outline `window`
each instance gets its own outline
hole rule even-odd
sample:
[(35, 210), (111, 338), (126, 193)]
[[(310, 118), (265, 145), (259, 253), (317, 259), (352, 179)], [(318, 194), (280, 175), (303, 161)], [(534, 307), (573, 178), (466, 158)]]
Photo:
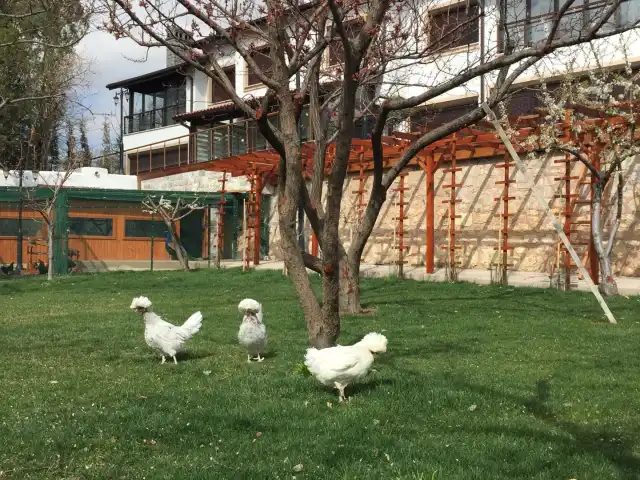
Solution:
[[(500, 2), (502, 16), (505, 20), (506, 28), (500, 23), (500, 47), (502, 50), (508, 41), (516, 47), (533, 46), (547, 39), (556, 20), (558, 11), (563, 5), (563, 0), (504, 0)], [(575, 0), (560, 20), (555, 38), (579, 38), (591, 24), (602, 18), (602, 14), (608, 7), (608, 2), (604, 0)], [(625, 0), (604, 25), (601, 31), (606, 31), (621, 27), (629, 26), (638, 21), (640, 17), (640, 0)]]
[[(336, 39), (329, 45), (329, 65), (335, 66), (344, 64), (344, 47), (341, 39), (336, 32)], [(364, 24), (365, 20), (359, 16), (358, 18), (343, 24), (348, 39), (352, 39), (357, 35)]]
[(173, 117), (186, 111), (186, 85), (184, 77), (180, 76), (176, 78), (163, 80), (151, 85), (144, 85), (144, 92), (130, 92), (129, 115), (125, 117), (125, 133), (128, 134), (167, 126), (175, 124)]
[[(0, 237), (17, 237), (18, 233), (18, 218), (0, 218)], [(39, 233), (43, 226), (43, 222), (33, 219), (23, 218), (22, 223), (22, 231), (23, 237), (35, 236)]]
[(429, 29), (429, 42), (431, 50), (450, 49), (479, 42), (479, 10), (477, 4), (465, 2), (442, 9), (430, 14)]
[[(518, 87), (513, 89), (504, 100), (504, 105), (508, 116), (513, 117), (517, 117), (525, 115), (532, 115), (538, 113), (537, 109), (545, 107), (542, 97), (542, 89), (541, 85), (532, 85), (525, 87)], [(546, 84), (547, 91), (551, 93), (560, 87), (560, 82), (554, 81)]]
[[(269, 48), (263, 49), (256, 52), (251, 55), (252, 58), (259, 68), (265, 75), (269, 76), (271, 72), (272, 61), (269, 55)], [(247, 80), (247, 86), (253, 86), (262, 84), (262, 82), (258, 75), (257, 75), (249, 69)]]
[(88, 236), (113, 236), (113, 219), (91, 218), (70, 217), (69, 220), (69, 235)]
[(125, 237), (130, 238), (161, 238), (165, 237), (167, 230), (166, 224), (160, 220), (139, 220), (127, 219), (125, 222)]
[(431, 105), (421, 112), (411, 117), (411, 131), (425, 132), (443, 124), (454, 120), (470, 112), (478, 107), (477, 98), (471, 98), (460, 104), (444, 106)]
[[(216, 82), (212, 80), (212, 98), (211, 103), (217, 103), (227, 101), (231, 99), (231, 95), (230, 95)], [(235, 66), (233, 67), (225, 68), (224, 71), (228, 80), (235, 89), (235, 77), (236, 79), (235, 70)]]

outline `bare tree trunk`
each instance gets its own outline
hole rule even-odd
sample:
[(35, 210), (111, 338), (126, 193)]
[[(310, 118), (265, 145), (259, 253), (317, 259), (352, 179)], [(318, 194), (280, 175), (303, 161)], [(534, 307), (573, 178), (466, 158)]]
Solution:
[[(321, 308), (313, 290), (311, 283), (298, 242), (296, 227), (298, 208), (298, 202), (302, 189), (302, 158), (296, 122), (293, 115), (289, 114), (294, 107), (289, 101), (283, 101), (281, 105), (281, 128), (285, 138), (284, 147), (286, 158), (281, 158), (280, 163), (278, 181), (278, 204), (279, 224), (283, 252), (286, 268), (299, 297), (307, 325), (308, 339), (310, 344), (317, 348), (323, 348), (333, 345), (339, 334), (340, 324), (336, 305), (335, 313), (331, 312), (331, 308), (325, 308), (332, 304), (331, 300), (327, 303), (329, 297), (325, 296), (325, 305)], [(330, 266), (325, 265), (323, 276), (323, 287), (326, 282), (324, 277), (332, 275)], [(335, 299), (337, 304), (338, 292), (336, 279)], [(337, 272), (333, 272), (333, 276), (337, 277)]]
[(49, 281), (53, 280), (54, 268), (54, 234), (55, 226), (53, 221), (49, 221), (47, 225), (47, 229), (48, 257), (48, 263), (47, 280)]
[(360, 262), (360, 255), (343, 258), (340, 265), (341, 272), (340, 289), (340, 311), (349, 314), (357, 314), (361, 312), (360, 293), (360, 278), (359, 274)]
[(172, 228), (171, 234), (172, 240), (175, 246), (176, 254), (181, 265), (184, 271), (190, 271), (190, 267), (188, 262), (188, 258), (187, 254), (177, 236)]
[(608, 243), (606, 251), (603, 244), (601, 221), (602, 198), (605, 185), (596, 184), (595, 193), (593, 202), (592, 225), (592, 232), (595, 248), (599, 259), (600, 267), (600, 283), (598, 287), (603, 296), (614, 296), (618, 295), (618, 288), (612, 272), (611, 254), (614, 238), (619, 225), (619, 219), (617, 219)]
[(181, 266), (184, 271), (190, 271), (187, 254), (178, 238), (175, 228), (174, 222), (162, 215), (166, 225), (169, 230), (170, 235), (175, 248), (176, 255)]

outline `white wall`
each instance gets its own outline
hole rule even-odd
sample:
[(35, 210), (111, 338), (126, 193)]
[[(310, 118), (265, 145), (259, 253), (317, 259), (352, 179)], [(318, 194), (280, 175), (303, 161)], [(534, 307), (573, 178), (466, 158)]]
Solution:
[(193, 96), (192, 111), (195, 111), (207, 108), (209, 105), (210, 94), (209, 93), (209, 77), (204, 73), (196, 69), (193, 73), (193, 80), (194, 84), (193, 89)]
[[(88, 167), (84, 167), (74, 171), (64, 183), (64, 187), (128, 190), (138, 190), (137, 176), (128, 175), (109, 174), (107, 169)], [(23, 171), (23, 187), (48, 186), (54, 186), (60, 183), (63, 178), (64, 173), (51, 171), (41, 171), (36, 174), (31, 171)], [(0, 187), (18, 187), (20, 178), (19, 171), (9, 171), (0, 176)]]

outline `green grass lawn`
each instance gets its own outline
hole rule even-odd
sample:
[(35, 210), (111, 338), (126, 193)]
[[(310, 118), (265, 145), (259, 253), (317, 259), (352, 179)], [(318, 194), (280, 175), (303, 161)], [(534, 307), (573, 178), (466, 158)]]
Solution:
[[(0, 281), (1, 316), (0, 355), (0, 478), (33, 479), (280, 479), (303, 478), (336, 479), (576, 479), (640, 478), (640, 299), (619, 298), (609, 303), (620, 325), (606, 325), (592, 296), (534, 289), (372, 280), (363, 283), (363, 304), (378, 309), (375, 315), (343, 319), (341, 344), (354, 342), (369, 331), (383, 331), (389, 340), (388, 353), (378, 357), (368, 380), (346, 391), (354, 397), (349, 404), (338, 404), (337, 393), (296, 372), (306, 349), (306, 330), (300, 307), (288, 280), (278, 272), (225, 271), (121, 273), (73, 276), (48, 283), (38, 278)], [(157, 313), (178, 324), (198, 309), (204, 313), (203, 328), (189, 344), (178, 365), (160, 363), (143, 342), (143, 320), (128, 309), (132, 297), (142, 294), (150, 297)], [(241, 319), (236, 304), (247, 296), (263, 302), (271, 352), (263, 363), (249, 364), (235, 337)]]

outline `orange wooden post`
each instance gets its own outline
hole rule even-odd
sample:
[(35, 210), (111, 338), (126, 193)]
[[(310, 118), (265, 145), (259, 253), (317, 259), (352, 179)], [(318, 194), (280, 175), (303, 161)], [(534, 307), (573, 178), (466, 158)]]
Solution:
[(426, 213), (425, 217), (426, 227), (426, 242), (425, 255), (426, 273), (434, 273), (434, 250), (435, 246), (434, 231), (435, 218), (434, 197), (434, 178), (435, 168), (433, 154), (428, 154), (427, 161), (425, 166), (426, 170), (426, 181), (425, 185), (426, 191)]
[(395, 189), (399, 194), (399, 202), (398, 204), (399, 208), (397, 220), (398, 222), (397, 227), (398, 243), (397, 247), (398, 251), (398, 258), (397, 262), (398, 268), (398, 275), (400, 279), (404, 278), (404, 265), (406, 262), (404, 259), (404, 250), (410, 248), (404, 244), (404, 220), (406, 219), (404, 206), (406, 206), (405, 199), (405, 191), (409, 189), (405, 185), (405, 178), (408, 173), (401, 173), (399, 176), (399, 186)]
[(251, 231), (253, 227), (253, 199), (255, 191), (255, 178), (253, 172), (249, 172), (247, 176), (250, 183), (250, 190), (247, 201), (245, 205), (245, 211), (244, 213), (245, 217), (244, 221), (245, 229), (245, 251), (243, 268), (246, 272), (250, 267), (251, 259), (251, 239), (252, 241)]
[(226, 170), (222, 176), (220, 196), (219, 205), (219, 209), (217, 225), (217, 248), (216, 265), (219, 269), (223, 253), (224, 229), (224, 213), (225, 209), (226, 175)]
[(511, 160), (508, 151), (505, 155), (504, 163), (496, 165), (496, 168), (503, 168), (503, 180), (496, 181), (496, 185), (503, 185), (502, 193), (500, 197), (495, 197), (493, 201), (498, 201), (498, 205), (501, 205), (502, 212), (494, 215), (500, 219), (499, 234), (500, 240), (499, 245), (494, 250), (498, 251), (499, 259), (498, 266), (500, 269), (500, 283), (507, 283), (507, 269), (512, 266), (509, 262), (510, 258), (508, 252), (513, 249), (509, 241), (509, 218), (513, 216), (509, 211), (509, 201), (516, 199), (510, 193), (510, 185), (516, 181), (510, 179), (510, 168), (515, 167), (515, 163)]
[(259, 265), (260, 259), (261, 235), (261, 222), (262, 178), (260, 174), (256, 173), (254, 184), (255, 185), (253, 218), (254, 230), (253, 228), (254, 242), (254, 253), (253, 257), (254, 265)]
[(452, 165), (448, 168), (443, 170), (443, 173), (449, 173), (451, 183), (442, 187), (450, 190), (449, 199), (441, 201), (444, 204), (449, 204), (447, 215), (448, 219), (448, 229), (444, 232), (447, 236), (448, 241), (444, 248), (447, 252), (447, 260), (448, 264), (447, 277), (447, 281), (456, 280), (457, 276), (456, 269), (456, 250), (460, 248), (456, 243), (457, 237), (460, 233), (457, 229), (456, 220), (462, 217), (456, 213), (456, 204), (462, 201), (456, 199), (456, 190), (462, 187), (462, 184), (457, 184), (456, 173), (463, 170), (457, 166), (456, 147), (457, 136), (454, 132), (450, 145), (449, 156)]
[(312, 234), (311, 241), (312, 239), (311, 246), (311, 253), (312, 255), (317, 257), (318, 255), (318, 241), (316, 236), (314, 232), (312, 232)]

